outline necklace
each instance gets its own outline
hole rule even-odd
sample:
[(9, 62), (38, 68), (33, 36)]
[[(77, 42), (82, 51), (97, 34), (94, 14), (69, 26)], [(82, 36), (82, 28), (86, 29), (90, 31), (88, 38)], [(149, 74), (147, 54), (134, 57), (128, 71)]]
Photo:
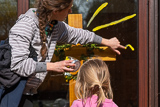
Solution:
[(53, 31), (53, 30), (55, 26), (58, 22), (59, 21), (53, 20), (51, 22), (46, 25), (45, 30), (45, 34), (48, 36), (50, 36)]
[[(53, 30), (55, 26), (58, 22), (57, 20), (53, 20), (47, 24), (45, 28), (45, 33), (47, 37), (50, 36), (53, 31)], [(37, 14), (35, 10), (32, 11), (38, 16), (38, 12)]]

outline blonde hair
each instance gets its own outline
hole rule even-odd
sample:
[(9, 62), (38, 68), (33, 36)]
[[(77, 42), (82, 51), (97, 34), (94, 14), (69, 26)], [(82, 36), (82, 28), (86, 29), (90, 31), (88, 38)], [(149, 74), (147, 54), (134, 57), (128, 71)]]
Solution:
[(36, 12), (38, 16), (39, 20), (39, 24), (40, 34), (42, 46), (41, 52), (42, 60), (46, 59), (45, 58), (46, 52), (47, 52), (47, 48), (45, 44), (47, 40), (47, 38), (45, 32), (45, 27), (48, 22), (51, 21), (52, 13), (54, 11), (61, 11), (65, 9), (69, 6), (72, 1), (73, 0), (37, 0), (37, 10)]
[(78, 99), (82, 99), (85, 105), (86, 99), (86, 98), (90, 97), (94, 94), (96, 94), (98, 95), (97, 106), (99, 107), (101, 103), (106, 99), (104, 98), (113, 99), (113, 95), (111, 86), (110, 81), (110, 74), (108, 68), (108, 67), (105, 62), (100, 59), (91, 59), (87, 61), (86, 61), (81, 67), (78, 73), (76, 82), (75, 87), (75, 94)]

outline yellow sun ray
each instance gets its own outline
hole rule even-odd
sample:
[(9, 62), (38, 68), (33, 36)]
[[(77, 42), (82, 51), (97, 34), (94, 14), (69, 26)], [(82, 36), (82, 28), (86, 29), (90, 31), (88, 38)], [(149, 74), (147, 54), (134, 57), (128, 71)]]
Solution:
[(94, 32), (103, 28), (105, 28), (109, 26), (115, 25), (122, 22), (130, 19), (136, 16), (136, 14), (132, 14), (134, 15), (130, 15), (125, 17), (121, 19), (107, 24), (95, 27), (92, 31), (94, 31)]
[(87, 25), (87, 27), (88, 27), (97, 14), (105, 7), (109, 4), (106, 2), (102, 4), (95, 12), (89, 21)]

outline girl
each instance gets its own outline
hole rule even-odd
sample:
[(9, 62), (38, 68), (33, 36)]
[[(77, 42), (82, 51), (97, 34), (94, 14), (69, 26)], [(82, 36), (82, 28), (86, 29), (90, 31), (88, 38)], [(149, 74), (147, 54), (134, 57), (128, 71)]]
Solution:
[(91, 59), (87, 61), (86, 61), (81, 67), (78, 73), (76, 82), (75, 87), (75, 95), (79, 99), (74, 101), (71, 107), (119, 107), (111, 100), (113, 99), (113, 95), (111, 86), (110, 81), (110, 76), (109, 72), (108, 67), (106, 64), (106, 63), (99, 59)]
[[(106, 39), (99, 36), (92, 32), (85, 30), (71, 27), (64, 22), (63, 22), (68, 15), (68, 14), (72, 12), (71, 8), (74, 0), (38, 0), (37, 8), (32, 8), (28, 10), (25, 14), (20, 15), (15, 25), (11, 29), (9, 33), (9, 42), (11, 46), (11, 70), (20, 76), (28, 78), (31, 82), (29, 84), (35, 83), (32, 85), (30, 87), (26, 86), (25, 91), (27, 95), (33, 94), (32, 95), (37, 93), (36, 91), (37, 89), (43, 81), (46, 76), (47, 72), (70, 72), (75, 70), (67, 66), (76, 66), (72, 62), (72, 60), (67, 60), (56, 62), (50, 62), (52, 58), (55, 48), (57, 42), (62, 43), (78, 44), (77, 43), (83, 44), (94, 43), (104, 45), (109, 47), (118, 54), (121, 54), (116, 48), (121, 48), (125, 49), (125, 47), (121, 45), (117, 38)], [(25, 85), (25, 81), (21, 82), (21, 80), (14, 89), (11, 89), (9, 93), (4, 94), (1, 100), (0, 107), (17, 107), (21, 98), (23, 90)], [(34, 58), (29, 57), (31, 46), (35, 52)], [(34, 78), (35, 82), (32, 82), (32, 79), (30, 80), (30, 76)], [(12, 96), (16, 95), (16, 99)]]

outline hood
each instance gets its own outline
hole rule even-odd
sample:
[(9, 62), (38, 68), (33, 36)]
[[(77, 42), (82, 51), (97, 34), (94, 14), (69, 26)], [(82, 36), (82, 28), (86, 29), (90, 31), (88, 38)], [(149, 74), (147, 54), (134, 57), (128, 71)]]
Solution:
[(38, 10), (35, 8), (31, 8), (24, 14), (22, 14), (19, 16), (17, 21), (18, 21), (23, 18), (26, 17), (31, 19), (35, 22), (38, 27), (39, 25), (39, 23), (38, 18), (34, 12), (32, 12)]

